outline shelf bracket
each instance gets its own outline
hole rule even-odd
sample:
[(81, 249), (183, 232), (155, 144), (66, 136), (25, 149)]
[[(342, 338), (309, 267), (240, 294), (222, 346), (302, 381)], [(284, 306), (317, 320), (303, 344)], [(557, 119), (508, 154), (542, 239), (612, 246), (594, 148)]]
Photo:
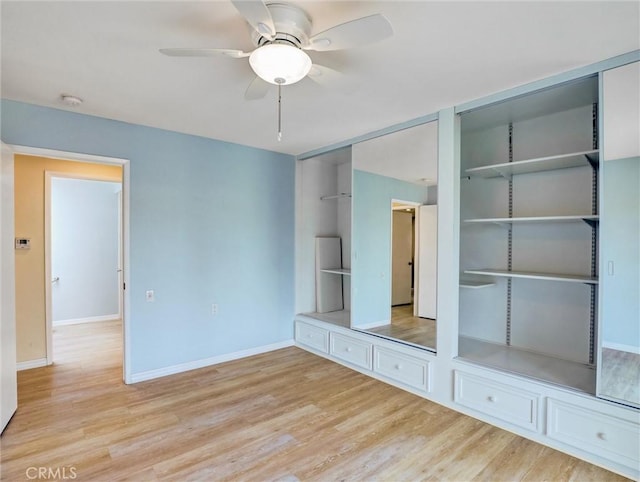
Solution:
[(349, 198), (351, 197), (351, 193), (340, 193), (336, 195), (332, 195), (324, 196), (320, 197), (320, 200), (326, 200), (344, 198)]
[(585, 158), (586, 158), (588, 162), (594, 170), (598, 168), (599, 162), (596, 158), (587, 154), (585, 154)]
[(512, 175), (504, 173), (499, 169), (495, 169), (494, 167), (494, 171), (501, 177), (508, 181), (511, 181), (512, 179)]
[(592, 228), (596, 228), (598, 225), (598, 221), (593, 219), (584, 219), (582, 220)]

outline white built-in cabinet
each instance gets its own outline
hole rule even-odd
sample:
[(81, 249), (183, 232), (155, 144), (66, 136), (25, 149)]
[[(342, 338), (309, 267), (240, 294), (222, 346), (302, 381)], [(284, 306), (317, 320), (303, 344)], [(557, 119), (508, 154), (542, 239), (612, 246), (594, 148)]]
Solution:
[[(640, 316), (627, 308), (611, 311), (610, 291), (617, 291), (613, 274), (601, 257), (609, 251), (621, 252), (601, 230), (637, 214), (638, 209), (612, 216), (604, 189), (615, 180), (611, 172), (608, 184), (601, 181), (613, 159), (639, 162), (638, 143), (638, 62), (522, 95), (460, 111), (446, 110), (439, 121), (439, 172), (446, 173), (437, 186), (454, 207), (444, 206), (437, 227), (441, 234), (454, 230), (453, 246), (438, 246), (438, 281), (460, 280), (457, 288), (446, 283), (438, 285), (438, 300), (457, 300), (457, 306), (446, 306), (438, 324), (438, 353), (400, 343), (323, 319), (314, 312), (314, 241), (316, 236), (336, 236), (345, 239), (338, 231), (338, 219), (328, 222), (318, 198), (331, 192), (340, 196), (336, 178), (329, 182), (331, 168), (314, 166), (299, 173), (298, 207), (313, 203), (320, 211), (299, 210), (298, 253), (298, 313), (294, 322), (296, 345), (345, 366), (504, 429), (635, 479), (640, 478), (640, 411), (622, 397), (605, 393), (599, 375), (604, 319)], [(367, 298), (366, 286), (354, 282), (354, 303), (376, 302), (378, 296)], [(362, 268), (356, 243), (368, 233), (356, 231), (355, 272)], [(626, 185), (640, 186), (640, 170), (636, 167)], [(637, 271), (637, 261), (626, 259), (618, 262)], [(353, 218), (353, 225), (361, 229), (361, 220)], [(360, 165), (354, 150), (354, 170)]]

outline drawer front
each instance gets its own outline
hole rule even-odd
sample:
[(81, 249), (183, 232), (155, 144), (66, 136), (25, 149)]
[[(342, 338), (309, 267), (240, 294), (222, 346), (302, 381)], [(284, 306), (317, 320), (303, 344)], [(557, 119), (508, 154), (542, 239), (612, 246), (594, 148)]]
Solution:
[(571, 445), (594, 454), (636, 469), (640, 460), (640, 425), (605, 414), (552, 399), (547, 399), (547, 423), (546, 428), (548, 437)]
[(330, 342), (330, 354), (342, 360), (357, 366), (371, 370), (372, 368), (372, 344), (344, 335), (335, 333), (331, 333)]
[(461, 405), (524, 428), (531, 430), (538, 431), (537, 413), (539, 395), (480, 377), (461, 372), (455, 370), (455, 382), (454, 401)]
[(329, 331), (319, 327), (301, 322), (297, 321), (295, 326), (296, 328), (295, 338), (297, 342), (328, 354), (329, 338)]
[(430, 390), (429, 381), (429, 362), (392, 350), (375, 346), (374, 351), (374, 371), (389, 378), (400, 382), (411, 387), (426, 391)]

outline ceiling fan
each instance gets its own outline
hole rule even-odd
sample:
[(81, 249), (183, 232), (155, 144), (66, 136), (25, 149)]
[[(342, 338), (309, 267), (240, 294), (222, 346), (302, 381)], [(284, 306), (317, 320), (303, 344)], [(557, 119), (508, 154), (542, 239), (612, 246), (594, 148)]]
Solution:
[(281, 140), (281, 99), (280, 86), (296, 83), (306, 77), (322, 85), (336, 84), (340, 81), (342, 74), (328, 67), (313, 63), (306, 51), (329, 51), (346, 49), (365, 45), (382, 40), (393, 35), (392, 27), (386, 18), (379, 13), (349, 21), (312, 35), (312, 21), (305, 11), (294, 5), (286, 3), (266, 3), (262, 0), (231, 0), (231, 2), (252, 28), (252, 41), (256, 48), (249, 53), (241, 50), (212, 48), (176, 48), (160, 49), (161, 53), (169, 56), (184, 57), (208, 57), (222, 55), (234, 58), (242, 58), (249, 57), (249, 62), (256, 76), (245, 91), (245, 99), (252, 100), (264, 98), (271, 84), (278, 85), (278, 140)]
[(391, 25), (383, 15), (376, 14), (349, 21), (312, 35), (312, 20), (302, 9), (292, 4), (280, 3), (266, 3), (261, 0), (231, 0), (231, 2), (252, 28), (252, 39), (256, 49), (250, 52), (240, 50), (212, 48), (178, 48), (160, 49), (161, 53), (169, 56), (206, 57), (223, 55), (234, 58), (249, 57), (249, 63), (257, 76), (249, 86), (244, 97), (249, 100), (262, 98), (266, 95), (269, 84), (286, 85), (295, 83), (307, 76), (319, 84), (326, 85), (338, 80), (341, 74), (333, 69), (313, 63), (306, 51), (328, 51), (346, 49), (369, 44), (390, 37), (393, 33)]

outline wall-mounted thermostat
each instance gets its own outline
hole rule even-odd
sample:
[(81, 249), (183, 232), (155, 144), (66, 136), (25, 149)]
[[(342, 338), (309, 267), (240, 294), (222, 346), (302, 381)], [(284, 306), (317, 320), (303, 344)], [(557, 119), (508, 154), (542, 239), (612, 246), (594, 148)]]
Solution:
[(26, 249), (30, 249), (30, 238), (16, 238), (15, 241), (15, 249), (22, 249), (22, 250)]

